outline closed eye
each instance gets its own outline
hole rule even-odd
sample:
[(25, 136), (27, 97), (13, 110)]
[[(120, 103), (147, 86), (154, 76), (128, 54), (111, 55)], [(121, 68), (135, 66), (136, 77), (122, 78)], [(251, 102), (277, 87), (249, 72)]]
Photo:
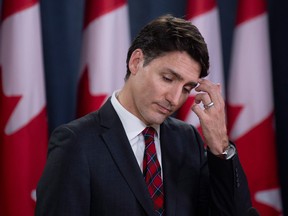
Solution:
[(185, 88), (184, 86), (183, 91), (186, 91), (184, 92), (189, 94), (190, 94), (190, 93), (192, 89), (192, 88), (185, 87), (187, 88)]
[(197, 85), (197, 83), (192, 83), (188, 84), (183, 87), (183, 91), (187, 92), (186, 93), (190, 94), (190, 93)]
[(163, 80), (167, 82), (172, 82), (173, 80), (174, 79), (164, 76), (163, 75)]

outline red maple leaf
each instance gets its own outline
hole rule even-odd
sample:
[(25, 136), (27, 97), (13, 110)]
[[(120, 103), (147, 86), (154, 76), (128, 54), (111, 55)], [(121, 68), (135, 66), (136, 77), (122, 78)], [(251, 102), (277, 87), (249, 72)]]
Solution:
[(2, 69), (0, 66), (0, 116), (1, 114), (0, 123), (0, 137), (1, 135), (0, 141), (1, 141), (0, 143), (4, 143), (3, 137), (4, 139), (4, 133), (5, 127), (14, 109), (21, 98), (21, 96), (14, 96), (8, 97), (4, 94), (3, 89), (2, 73)]
[(19, 130), (15, 131), (11, 134), (5, 134), (5, 127), (10, 117), (22, 96), (14, 96), (8, 97), (4, 94), (3, 89), (2, 73), (0, 67), (0, 148), (0, 199), (0, 215), (33, 215), (35, 203), (31, 196), (31, 192), (35, 189), (38, 181), (43, 170), (46, 158), (48, 135), (46, 112), (46, 108), (44, 106), (41, 112)]
[[(275, 134), (273, 126), (274, 116), (272, 111), (272, 113), (256, 125), (251, 128), (248, 132), (239, 137), (235, 140), (233, 140), (236, 144), (238, 153), (241, 160), (241, 163), (246, 174), (251, 194), (252, 202), (254, 206), (258, 209), (262, 216), (277, 216), (281, 213), (271, 206), (268, 206), (258, 202), (255, 199), (255, 195), (257, 192), (279, 187), (276, 158)], [(243, 109), (243, 106), (232, 106), (228, 104), (227, 106), (228, 114), (228, 128), (229, 134), (231, 131), (235, 123), (239, 117)]]
[(230, 134), (231, 130), (232, 130), (235, 123), (241, 112), (243, 108), (243, 106), (233, 106), (227, 103), (227, 120), (228, 134)]
[(191, 111), (192, 104), (194, 103), (195, 98), (196, 97), (192, 95), (190, 96), (189, 96), (185, 103), (184, 103), (178, 111), (177, 114), (177, 118), (184, 121), (186, 120), (188, 116)]
[(88, 74), (88, 70), (87, 66), (86, 66), (83, 73), (79, 83), (78, 90), (78, 96), (77, 115), (79, 117), (84, 116), (84, 115), (99, 109), (103, 104), (107, 98), (107, 94), (104, 94), (92, 95), (90, 91), (90, 84)]

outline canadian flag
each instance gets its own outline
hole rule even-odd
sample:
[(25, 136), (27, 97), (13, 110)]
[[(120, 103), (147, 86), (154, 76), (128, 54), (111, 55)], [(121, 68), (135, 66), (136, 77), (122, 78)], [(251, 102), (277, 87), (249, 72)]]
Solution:
[(259, 211), (262, 216), (276, 216), (281, 215), (281, 205), (280, 192), (278, 180), (275, 139), (273, 97), (271, 71), (271, 65), (269, 45), (268, 19), (266, 9), (266, 2), (263, 0), (239, 0), (236, 26), (234, 33), (232, 54), (229, 83), (228, 88), (228, 118), (230, 138), (236, 142), (238, 149), (239, 156), (247, 176), (253, 204)]
[[(215, 0), (188, 0), (187, 5), (187, 19), (191, 21), (199, 30), (204, 38), (207, 44), (209, 53), (210, 61), (210, 67), (209, 71), (210, 73), (207, 78), (212, 81), (216, 83), (221, 83), (223, 95), (224, 98), (224, 90), (223, 65), (222, 58), (220, 30), (219, 18), (219, 14), (217, 6)], [(194, 101), (195, 92), (192, 90), (191, 94), (187, 100), (179, 110), (177, 116), (180, 119), (190, 123), (197, 127), (201, 127), (200, 126), (199, 120), (195, 113), (191, 112), (191, 107)]]
[(128, 7), (125, 0), (86, 0), (86, 8), (84, 30), (83, 37), (82, 58), (80, 79), (78, 89), (78, 116), (82, 116), (92, 111), (96, 110), (101, 106), (114, 90), (121, 88), (124, 83), (124, 79), (126, 72), (126, 54), (128, 50), (130, 42), (130, 36), (128, 16)]
[(42, 59), (41, 34), (39, 10), (39, 4), (37, 0), (4, 0), (2, 3), (2, 12), (0, 32), (1, 37), (0, 42), (0, 215), (7, 216), (30, 216), (34, 215), (35, 200), (35, 189), (43, 170), (46, 159), (47, 147), (47, 122), (43, 63)]

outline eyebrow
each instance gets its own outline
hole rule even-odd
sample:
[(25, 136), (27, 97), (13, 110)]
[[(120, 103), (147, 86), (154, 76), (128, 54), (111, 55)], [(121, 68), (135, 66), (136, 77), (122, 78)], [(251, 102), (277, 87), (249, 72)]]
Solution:
[[(183, 77), (181, 76), (176, 72), (171, 69), (167, 68), (166, 68), (168, 72), (172, 73), (178, 80), (182, 81), (183, 79)], [(190, 82), (188, 82), (188, 83), (184, 85), (187, 86), (187, 85), (193, 87), (191, 88), (195, 88), (198, 84), (198, 82), (192, 82), (194, 81)]]

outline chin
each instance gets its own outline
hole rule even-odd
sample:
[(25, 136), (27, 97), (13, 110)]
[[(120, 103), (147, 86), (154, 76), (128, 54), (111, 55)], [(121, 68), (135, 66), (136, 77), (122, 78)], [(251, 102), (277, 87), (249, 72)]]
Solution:
[(144, 123), (147, 125), (156, 125), (154, 124), (159, 125), (164, 121), (164, 120), (157, 118), (152, 118), (154, 117), (145, 119)]
[(169, 115), (167, 115), (162, 113), (156, 112), (152, 112), (154, 113), (149, 113), (152, 115), (146, 115), (145, 122), (147, 125), (151, 125), (155, 124), (159, 125), (163, 123), (164, 121)]
[(154, 117), (152, 120), (153, 123), (151, 124), (157, 124), (158, 125), (162, 124), (167, 117), (168, 116), (163, 117), (163, 116), (159, 117)]

